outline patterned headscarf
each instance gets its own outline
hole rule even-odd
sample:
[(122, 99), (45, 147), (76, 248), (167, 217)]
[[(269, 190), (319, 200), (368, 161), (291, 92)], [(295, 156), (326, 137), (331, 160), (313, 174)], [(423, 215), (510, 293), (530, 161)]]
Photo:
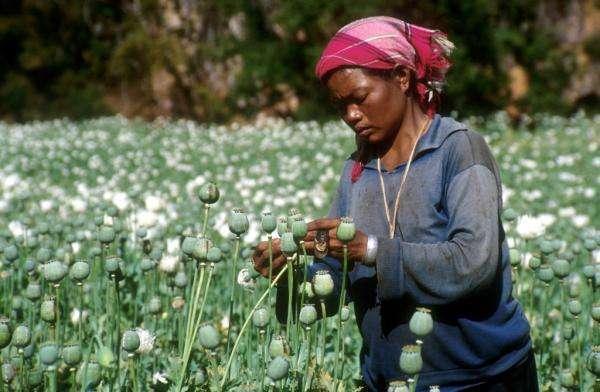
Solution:
[[(315, 73), (321, 81), (332, 71), (342, 67), (353, 66), (379, 70), (390, 70), (403, 65), (416, 73), (416, 90), (419, 106), (432, 119), (438, 107), (446, 73), (452, 64), (448, 59), (455, 45), (446, 38), (446, 34), (438, 30), (431, 30), (391, 17), (378, 16), (357, 20), (341, 28), (328, 43), (316, 65)], [(367, 147), (361, 148), (357, 138), (359, 153), (350, 175), (353, 182), (357, 181), (361, 174), (369, 154)]]
[(404, 66), (414, 71), (416, 75), (416, 88), (419, 105), (428, 116), (433, 117), (439, 104), (439, 98), (444, 82), (445, 75), (451, 64), (448, 58), (454, 48), (453, 44), (446, 39), (446, 34), (438, 30), (432, 30), (417, 26), (392, 17), (379, 16), (361, 19), (353, 22), (341, 28), (328, 43), (316, 65), (315, 71), (318, 78), (322, 80), (329, 72), (341, 67), (352, 66), (383, 70), (393, 69), (399, 65)]

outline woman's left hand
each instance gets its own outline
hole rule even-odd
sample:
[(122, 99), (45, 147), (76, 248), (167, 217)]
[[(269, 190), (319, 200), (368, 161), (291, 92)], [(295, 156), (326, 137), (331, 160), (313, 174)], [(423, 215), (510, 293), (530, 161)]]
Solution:
[[(325, 218), (318, 219), (308, 223), (308, 233), (304, 239), (307, 252), (310, 254), (314, 254), (315, 237), (318, 230), (327, 230), (329, 238), (328, 245), (328, 255), (333, 257), (341, 261), (343, 260), (343, 242), (336, 238), (337, 228), (340, 223), (340, 218)], [(367, 244), (367, 235), (357, 229), (354, 239), (347, 243), (348, 251), (348, 260), (353, 263), (363, 261), (365, 257)]]

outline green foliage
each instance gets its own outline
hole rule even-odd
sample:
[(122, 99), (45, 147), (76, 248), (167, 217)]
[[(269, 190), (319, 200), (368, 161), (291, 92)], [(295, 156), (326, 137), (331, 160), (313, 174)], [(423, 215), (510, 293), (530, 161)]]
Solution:
[[(82, 118), (121, 109), (113, 103), (110, 111), (105, 105), (106, 97), (117, 92), (130, 96), (147, 115), (155, 112), (158, 103), (152, 83), (155, 72), (166, 71), (174, 80), (168, 92), (173, 115), (221, 122), (239, 114), (250, 116), (281, 101), (290, 89), (301, 103), (294, 116), (299, 119), (321, 118), (335, 114), (326, 104), (326, 92), (314, 77), (314, 66), (327, 40), (343, 25), (358, 18), (373, 15), (391, 15), (413, 23), (445, 31), (456, 45), (452, 60), (454, 64), (448, 75), (442, 111), (456, 110), (462, 114), (478, 114), (505, 107), (509, 100), (505, 65), (508, 57), (525, 68), (530, 78), (529, 92), (517, 104), (523, 111), (573, 111), (561, 98), (574, 70), (573, 54), (560, 48), (558, 37), (537, 24), (539, 0), (493, 0), (401, 2), (374, 0), (357, 5), (351, 0), (294, 0), (267, 2), (236, 0), (209, 2), (162, 2), (155, 0), (115, 2), (88, 1), (84, 2), (17, 0), (0, 4), (0, 49), (4, 55), (0, 67), (0, 118), (17, 121), (66, 115)], [(591, 37), (582, 45), (586, 54), (597, 59), (600, 52), (597, 37)], [(227, 68), (227, 62), (236, 57), (241, 58), (241, 68)], [(215, 92), (215, 79), (230, 81)], [(236, 17), (242, 33), (234, 33)]]

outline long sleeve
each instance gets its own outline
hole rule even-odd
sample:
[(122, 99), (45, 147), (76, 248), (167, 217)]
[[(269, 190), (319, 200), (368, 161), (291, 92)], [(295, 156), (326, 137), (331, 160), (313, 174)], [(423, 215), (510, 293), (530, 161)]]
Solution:
[(455, 174), (447, 188), (446, 199), (448, 218), (448, 239), (443, 242), (429, 244), (405, 242), (398, 238), (379, 238), (379, 246), (376, 260), (380, 298), (384, 300), (399, 298), (406, 294), (413, 298), (416, 302), (425, 305), (438, 305), (452, 302), (460, 298), (474, 293), (479, 288), (490, 284), (496, 272), (499, 258), (499, 194), (495, 177), (488, 167), (477, 163)]

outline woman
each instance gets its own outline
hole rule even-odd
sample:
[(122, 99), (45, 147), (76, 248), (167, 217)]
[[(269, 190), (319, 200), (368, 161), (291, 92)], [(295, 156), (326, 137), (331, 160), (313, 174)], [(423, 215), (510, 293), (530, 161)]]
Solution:
[[(316, 67), (316, 74), (340, 105), (342, 118), (356, 133), (358, 150), (346, 161), (329, 217), (310, 222), (305, 246), (312, 253), (317, 230), (329, 230), (328, 257), (311, 265), (311, 271), (327, 268), (340, 283), (341, 242), (334, 237), (340, 216), (352, 216), (358, 230), (354, 240), (348, 244), (352, 265), (348, 275), (349, 292), (363, 339), (361, 370), (365, 387), (373, 391), (385, 390), (390, 381), (404, 378), (397, 366), (402, 346), (415, 341), (407, 322), (417, 306), (430, 308), (434, 321), (433, 332), (427, 336), (422, 347), (424, 365), (418, 380), (418, 390), (427, 390), (427, 385), (439, 385), (442, 391), (467, 390), (498, 391), (537, 391), (538, 387), (528, 325), (520, 306), (511, 295), (511, 280), (507, 246), (501, 222), (501, 184), (497, 166), (483, 138), (455, 120), (435, 114), (445, 73), (451, 65), (448, 58), (453, 46), (441, 32), (427, 29), (387, 17), (374, 17), (356, 21), (340, 29), (326, 47)], [(267, 244), (260, 243), (254, 255), (255, 269), (268, 277)], [(276, 245), (275, 271), (285, 262)], [(278, 297), (278, 308), (285, 307), (285, 294)]]

